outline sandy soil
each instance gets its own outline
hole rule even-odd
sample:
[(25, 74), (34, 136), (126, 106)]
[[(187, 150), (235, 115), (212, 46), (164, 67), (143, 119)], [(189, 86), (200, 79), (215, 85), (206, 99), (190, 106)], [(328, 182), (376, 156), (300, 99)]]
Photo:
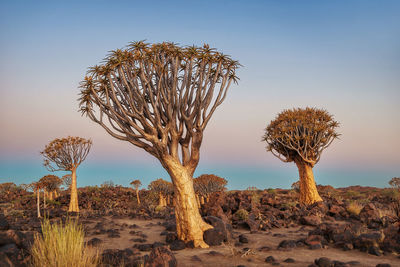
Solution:
[[(280, 266), (307, 266), (314, 262), (314, 258), (327, 257), (333, 260), (339, 260), (344, 262), (357, 261), (361, 263), (359, 266), (371, 266), (375, 267), (378, 263), (387, 263), (393, 266), (400, 266), (400, 259), (393, 255), (375, 256), (357, 250), (345, 251), (330, 246), (324, 249), (312, 250), (305, 248), (297, 248), (285, 251), (276, 249), (278, 245), (282, 240), (291, 239), (295, 240), (306, 237), (307, 233), (310, 228), (294, 227), (296, 228), (288, 228), (274, 229), (269, 232), (260, 232), (252, 234), (245, 230), (239, 230), (234, 232), (234, 238), (244, 233), (248, 237), (249, 243), (236, 246), (232, 243), (214, 247), (207, 249), (186, 249), (174, 252), (178, 262), (178, 266), (214, 266), (229, 267), (241, 265), (249, 266), (268, 266), (269, 264), (265, 262), (266, 257), (273, 256), (280, 264)], [(84, 223), (85, 228), (88, 232), (86, 239), (87, 241), (95, 237), (100, 238), (103, 242), (100, 249), (120, 249), (131, 248), (135, 243), (130, 239), (139, 238), (144, 234), (147, 241), (143, 243), (165, 242), (165, 237), (159, 234), (166, 229), (158, 224), (164, 221), (155, 219), (150, 221), (134, 219), (115, 219), (108, 217), (102, 219), (89, 221)], [(99, 222), (104, 222), (104, 229), (116, 229), (120, 230), (120, 238), (110, 238), (107, 234), (95, 235), (91, 229)], [(135, 224), (139, 227), (130, 230), (128, 227), (122, 227), (123, 224), (131, 225)], [(286, 263), (282, 261), (290, 257), (296, 261), (293, 263)], [(270, 250), (266, 249), (259, 251), (263, 247), (269, 247)], [(143, 256), (149, 252), (142, 252)], [(131, 231), (135, 231), (135, 234), (130, 234)]]

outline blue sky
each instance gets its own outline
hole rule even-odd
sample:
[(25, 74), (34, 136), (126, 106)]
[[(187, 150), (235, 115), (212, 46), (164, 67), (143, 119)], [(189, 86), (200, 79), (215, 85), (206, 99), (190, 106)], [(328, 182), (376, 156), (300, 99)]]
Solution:
[(240, 79), (239, 85), (232, 86), (225, 102), (216, 112), (205, 133), (200, 164), (196, 174), (214, 173), (228, 179), (230, 187), (241, 189), (254, 185), (260, 188), (287, 187), (298, 177), (294, 164), (284, 164), (265, 151), (265, 145), (260, 141), (265, 127), (280, 111), (287, 108), (311, 106), (327, 109), (341, 124), (340, 132), (342, 136), (327, 149), (315, 169), (317, 183), (345, 186), (357, 184), (383, 186), (394, 176), (400, 176), (400, 138), (400, 106), (400, 3), (396, 1), (351, 1), (105, 1), (1, 1), (0, 6), (0, 122), (3, 128), (0, 134), (0, 182), (12, 180), (18, 183), (35, 180), (48, 173), (41, 165), (40, 152), (49, 141), (57, 137), (76, 135), (93, 139), (94, 146), (87, 160), (78, 171), (78, 185), (98, 184), (111, 179), (126, 186), (133, 177), (143, 180), (145, 184), (159, 177), (168, 178), (159, 163), (145, 152), (126, 143), (115, 140), (87, 118), (79, 116), (77, 103), (78, 85), (84, 76), (87, 68), (100, 62), (109, 50), (123, 47), (131, 41), (145, 39), (150, 42), (172, 41), (184, 45), (200, 45), (207, 43), (238, 60), (244, 66), (238, 72)]

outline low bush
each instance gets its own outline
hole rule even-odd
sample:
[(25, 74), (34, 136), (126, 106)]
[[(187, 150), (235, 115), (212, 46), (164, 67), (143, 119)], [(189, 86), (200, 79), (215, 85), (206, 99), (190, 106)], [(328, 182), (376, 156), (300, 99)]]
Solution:
[(68, 267), (72, 266), (77, 267), (85, 267), (98, 266), (100, 262), (99, 252), (96, 249), (86, 246), (84, 242), (84, 234), (82, 226), (72, 219), (68, 219), (64, 225), (61, 223), (57, 223), (51, 224), (49, 220), (45, 219), (42, 224), (42, 235), (37, 234), (34, 239), (34, 243), (31, 249), (32, 263), (34, 267), (44, 266), (49, 267)]
[(248, 219), (248, 215), (249, 215), (247, 211), (244, 209), (240, 209), (236, 211), (234, 215), (235, 216), (240, 220), (246, 220)]
[(363, 207), (363, 206), (356, 202), (351, 202), (347, 207), (347, 211), (351, 214), (355, 215), (359, 215)]

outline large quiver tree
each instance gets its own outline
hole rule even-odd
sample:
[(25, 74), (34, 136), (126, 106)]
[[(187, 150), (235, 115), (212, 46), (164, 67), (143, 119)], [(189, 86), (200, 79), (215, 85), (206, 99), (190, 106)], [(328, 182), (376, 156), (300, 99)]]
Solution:
[(340, 135), (335, 131), (339, 125), (327, 111), (315, 108), (295, 109), (289, 110), (284, 110), (267, 126), (263, 140), (267, 142), (267, 150), (284, 162), (295, 162), (299, 171), (300, 181), (300, 202), (304, 204), (309, 205), (322, 200), (318, 193), (315, 183), (312, 168), (320, 159), (323, 150), (329, 146), (335, 138)]
[(71, 172), (71, 184), (70, 189), (71, 195), (69, 208), (69, 212), (79, 212), (78, 198), (77, 189), (77, 180), (76, 171), (78, 167), (86, 158), (90, 150), (93, 141), (78, 137), (70, 137), (70, 136), (66, 138), (55, 139), (49, 143), (41, 153), (44, 158), (44, 165), (48, 170), (53, 171), (59, 171), (59, 170)]
[(82, 112), (95, 122), (101, 125), (109, 134), (118, 139), (126, 141), (145, 150), (158, 159), (170, 175), (174, 186), (177, 232), (179, 239), (186, 241), (194, 241), (194, 246), (207, 247), (203, 240), (203, 232), (212, 227), (203, 221), (200, 215), (193, 188), (192, 176), (199, 162), (201, 144), (204, 130), (216, 108), (222, 103), (231, 84), (237, 80), (235, 73), (239, 63), (207, 46), (201, 47), (180, 47), (172, 43), (163, 43), (150, 45), (143, 42), (133, 42), (126, 49), (112, 51), (102, 65), (91, 68), (81, 85), (80, 107)]

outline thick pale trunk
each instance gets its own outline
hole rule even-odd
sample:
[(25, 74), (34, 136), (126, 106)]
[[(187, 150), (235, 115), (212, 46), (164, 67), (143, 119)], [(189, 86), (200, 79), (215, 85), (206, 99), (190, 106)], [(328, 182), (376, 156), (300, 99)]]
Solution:
[(37, 189), (36, 191), (37, 199), (37, 217), (39, 218), (41, 217), (40, 210), (40, 190)]
[(205, 200), (204, 196), (201, 196), (200, 199), (200, 204), (203, 205), (205, 204)]
[(79, 212), (78, 200), (77, 187), (77, 181), (76, 172), (76, 168), (71, 170), (71, 176), (70, 197), (69, 212)]
[(136, 189), (137, 203), (140, 204), (139, 191), (140, 190)]
[(193, 180), (192, 175), (185, 167), (178, 163), (174, 162), (168, 164), (168, 171), (171, 176), (174, 187), (175, 213), (178, 238), (186, 242), (193, 241), (195, 247), (209, 248), (209, 246), (203, 241), (203, 232), (214, 227), (204, 222), (200, 214), (193, 186)]
[(159, 193), (159, 205), (157, 206), (164, 207), (166, 206), (166, 203), (164, 195), (160, 192)]
[(312, 168), (309, 164), (304, 162), (305, 161), (297, 160), (295, 162), (297, 166), (299, 171), (300, 181), (300, 203), (307, 205), (310, 205), (316, 202), (323, 201), (318, 192), (316, 187)]

